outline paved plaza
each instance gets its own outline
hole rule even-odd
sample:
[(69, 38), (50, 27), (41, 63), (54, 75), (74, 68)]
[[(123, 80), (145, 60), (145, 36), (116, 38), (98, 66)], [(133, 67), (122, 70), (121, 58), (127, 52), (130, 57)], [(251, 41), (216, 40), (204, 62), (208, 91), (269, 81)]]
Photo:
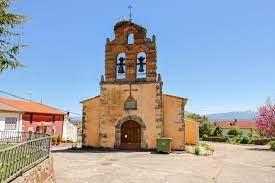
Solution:
[(206, 182), (235, 182), (250, 183), (258, 182), (260, 183), (275, 182), (275, 152), (268, 149), (268, 146), (243, 145), (234, 145), (219, 143), (209, 143), (214, 147), (215, 151), (213, 156), (197, 156), (181, 152), (177, 152), (169, 154), (158, 154), (150, 152), (103, 152), (91, 150), (87, 151), (80, 150), (76, 151), (66, 150), (62, 147), (53, 149), (54, 162), (57, 182), (61, 182), (83, 183), (87, 182), (92, 183), (132, 183), (136, 182), (149, 183), (191, 182), (195, 183)]

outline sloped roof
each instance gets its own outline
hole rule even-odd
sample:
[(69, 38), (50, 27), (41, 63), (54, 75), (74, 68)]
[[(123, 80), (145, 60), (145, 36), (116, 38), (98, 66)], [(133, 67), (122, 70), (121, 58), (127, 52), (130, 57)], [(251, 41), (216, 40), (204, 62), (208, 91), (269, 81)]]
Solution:
[(100, 95), (97, 95), (97, 96), (83, 100), (84, 101), (80, 101), (80, 103), (85, 103), (86, 102), (94, 99), (100, 97)]
[(14, 107), (1, 102), (0, 103), (0, 111), (16, 112), (23, 112), (23, 111), (19, 109)]
[(51, 107), (38, 103), (30, 101), (22, 100), (18, 100), (6, 98), (0, 98), (0, 103), (7, 105), (5, 106), (10, 106), (11, 108), (16, 109), (23, 112), (41, 113), (50, 114), (55, 114), (64, 115), (65, 113), (60, 110), (59, 110), (55, 108)]
[(218, 126), (223, 129), (235, 128), (244, 129), (254, 129), (258, 128), (256, 126), (256, 122), (252, 120), (241, 120), (236, 122), (232, 121), (222, 121), (217, 123)]
[(169, 94), (164, 93), (163, 95), (176, 98), (182, 99), (186, 101), (189, 99), (182, 97)]

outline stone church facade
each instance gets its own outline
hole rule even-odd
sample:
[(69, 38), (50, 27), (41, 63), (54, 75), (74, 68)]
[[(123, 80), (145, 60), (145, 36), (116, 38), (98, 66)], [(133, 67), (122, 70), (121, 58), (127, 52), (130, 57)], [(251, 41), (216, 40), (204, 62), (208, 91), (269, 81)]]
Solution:
[(100, 95), (86, 100), (82, 101), (83, 107), (83, 136), (82, 140), (83, 146), (89, 147), (102, 148), (139, 149), (156, 149), (156, 140), (159, 136), (172, 138), (172, 148), (176, 150), (184, 150), (186, 143), (194, 144), (198, 142), (198, 126), (196, 123), (184, 120), (184, 108), (188, 99), (180, 97), (164, 94), (162, 90), (163, 84), (160, 74), (157, 74), (157, 62), (156, 39), (154, 35), (149, 39), (146, 35), (146, 29), (128, 20), (124, 20), (117, 23), (114, 28), (115, 40), (106, 39), (105, 52), (105, 76), (101, 76), (100, 89)]

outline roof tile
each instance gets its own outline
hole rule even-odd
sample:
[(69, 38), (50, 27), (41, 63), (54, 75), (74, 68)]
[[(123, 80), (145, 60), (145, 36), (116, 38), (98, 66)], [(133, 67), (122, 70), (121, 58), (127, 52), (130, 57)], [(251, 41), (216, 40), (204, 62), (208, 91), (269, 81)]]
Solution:
[(51, 107), (35, 102), (23, 100), (18, 100), (6, 98), (0, 98), (0, 102), (14, 108), (18, 109), (19, 111), (35, 113), (55, 114), (57, 114), (64, 115), (65, 113), (60, 110), (59, 110), (55, 108)]

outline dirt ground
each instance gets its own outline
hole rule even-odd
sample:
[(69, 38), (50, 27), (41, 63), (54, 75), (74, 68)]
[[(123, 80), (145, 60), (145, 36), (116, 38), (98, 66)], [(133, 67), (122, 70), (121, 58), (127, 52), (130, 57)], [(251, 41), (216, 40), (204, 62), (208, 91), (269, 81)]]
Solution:
[(158, 154), (150, 152), (115, 152), (85, 151), (81, 150), (75, 151), (68, 151), (61, 147), (53, 149), (54, 163), (57, 182), (62, 183), (83, 183), (87, 182), (92, 183), (131, 183), (135, 182), (150, 183), (191, 182), (195, 183), (206, 182), (220, 182), (249, 183), (257, 182), (262, 183), (275, 182), (275, 152), (270, 150), (268, 146), (240, 145), (234, 145), (219, 143), (209, 143), (214, 147), (215, 151), (213, 156), (197, 156), (181, 152), (177, 152), (169, 154)]

